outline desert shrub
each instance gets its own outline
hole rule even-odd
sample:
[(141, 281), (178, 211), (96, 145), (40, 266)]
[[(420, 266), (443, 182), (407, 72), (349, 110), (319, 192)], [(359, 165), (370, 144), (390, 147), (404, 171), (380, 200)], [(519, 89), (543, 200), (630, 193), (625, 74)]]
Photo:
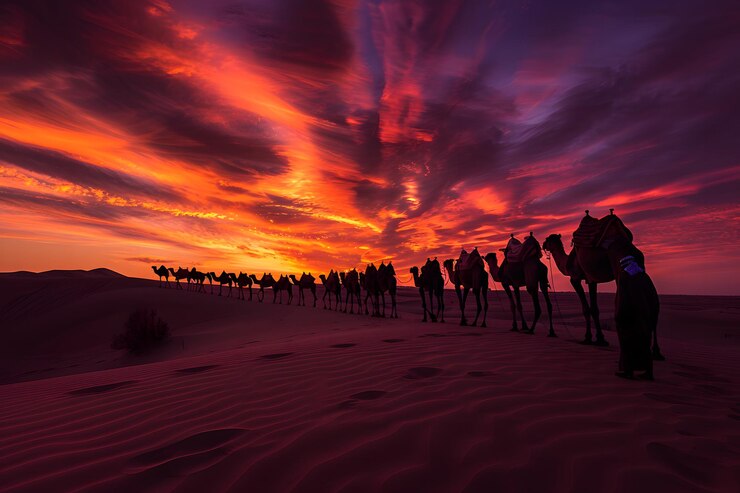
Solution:
[(110, 347), (114, 349), (126, 349), (129, 353), (136, 354), (140, 354), (156, 346), (161, 344), (169, 338), (170, 334), (170, 330), (168, 324), (158, 316), (156, 310), (137, 310), (131, 313), (125, 325), (125, 331), (115, 336)]

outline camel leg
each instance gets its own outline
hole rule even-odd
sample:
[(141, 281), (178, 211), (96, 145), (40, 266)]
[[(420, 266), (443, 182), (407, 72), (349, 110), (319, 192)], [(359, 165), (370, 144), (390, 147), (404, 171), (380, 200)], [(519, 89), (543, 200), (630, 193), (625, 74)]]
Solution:
[(518, 286), (514, 286), (514, 294), (516, 302), (517, 307), (521, 321), (522, 331), (525, 332), (529, 331), (523, 312), (523, 306), (521, 300), (520, 290)]
[(516, 305), (512, 291), (511, 286), (507, 284), (502, 283), (502, 285), (509, 301), (512, 314), (512, 326), (511, 331), (518, 331), (517, 321), (516, 314)]
[(548, 337), (557, 337), (553, 327), (552, 314), (552, 304), (549, 295), (547, 279), (546, 277), (541, 283), (541, 290), (543, 294), (545, 301), (548, 313), (548, 317), (549, 327)]
[(608, 341), (604, 337), (600, 323), (600, 312), (598, 304), (597, 287), (597, 283), (589, 283), (590, 309), (591, 316), (594, 322), (596, 333), (596, 345), (601, 346), (607, 346), (609, 345)]
[(574, 278), (570, 278), (570, 282), (576, 292), (581, 303), (583, 315), (586, 321), (586, 331), (583, 342), (585, 344), (589, 344), (592, 342), (591, 321), (591, 311), (581, 281)]
[(483, 327), (487, 327), (486, 321), (488, 306), (487, 295), (488, 289), (486, 285), (482, 290), (483, 306), (483, 318), (482, 322), (480, 326)]
[(473, 292), (476, 299), (476, 316), (473, 323), (472, 322), (472, 326), (477, 326), (477, 322), (479, 317), (482, 310), (482, 306), (480, 298), (480, 288), (476, 289), (473, 289)]
[(316, 288), (314, 284), (311, 289), (313, 297), (313, 308), (316, 308), (317, 303)]
[(527, 291), (531, 296), (534, 308), (534, 315), (533, 322), (531, 327), (528, 331), (529, 334), (534, 334), (537, 323), (540, 317), (542, 312), (540, 303), (539, 298), (539, 291), (536, 285), (534, 289), (527, 288)]
[(442, 289), (438, 291), (437, 295), (438, 309), (438, 313), (437, 313), (440, 323), (444, 323), (445, 322), (444, 317), (445, 306), (444, 299), (444, 290), (442, 287)]
[(423, 317), (422, 321), (423, 323), (427, 322), (427, 308), (426, 301), (424, 293), (424, 289), (420, 286), (419, 291), (421, 297), (423, 312)]
[(392, 305), (391, 310), (391, 317), (394, 318), (398, 318), (397, 306), (396, 297), (396, 293), (395, 291), (390, 293), (391, 295), (391, 301)]
[(461, 289), (459, 285), (455, 285), (455, 289), (458, 299), (461, 312), (461, 317), (460, 326), (467, 326), (467, 321), (465, 317), (465, 299), (467, 294), (467, 290), (464, 297)]
[(253, 299), (253, 295), (252, 286), (251, 284), (247, 287), (249, 288), (249, 292), (250, 296), (249, 301), (252, 301)]

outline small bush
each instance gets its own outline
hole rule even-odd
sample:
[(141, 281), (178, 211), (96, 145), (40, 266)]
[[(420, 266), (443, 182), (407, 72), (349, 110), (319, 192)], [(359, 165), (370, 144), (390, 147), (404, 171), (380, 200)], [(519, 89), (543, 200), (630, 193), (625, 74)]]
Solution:
[(140, 354), (166, 341), (170, 337), (170, 332), (168, 324), (158, 316), (156, 310), (136, 310), (130, 314), (129, 318), (125, 325), (125, 331), (115, 336), (110, 347), (114, 349), (126, 349), (129, 353), (136, 354)]

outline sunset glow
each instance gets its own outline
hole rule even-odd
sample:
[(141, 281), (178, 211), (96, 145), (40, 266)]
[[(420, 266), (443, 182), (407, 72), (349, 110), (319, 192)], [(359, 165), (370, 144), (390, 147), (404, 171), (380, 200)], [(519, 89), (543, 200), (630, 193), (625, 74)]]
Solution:
[[(740, 10), (734, 2), (620, 2), (606, 6), (585, 2), (462, 2), (313, 0), (307, 1), (99, 1), (72, 2), (10, 1), (0, 6), (0, 271), (108, 267), (130, 276), (151, 277), (150, 264), (279, 273), (321, 272), (392, 260), (403, 283), (410, 268), (431, 256), (456, 257), (462, 247), (496, 252), (510, 235), (562, 233), (566, 246), (585, 209), (600, 217), (612, 206), (632, 230), (660, 292), (740, 294), (736, 275), (740, 261), (740, 97)], [(567, 289), (567, 280), (555, 275), (556, 289)]]

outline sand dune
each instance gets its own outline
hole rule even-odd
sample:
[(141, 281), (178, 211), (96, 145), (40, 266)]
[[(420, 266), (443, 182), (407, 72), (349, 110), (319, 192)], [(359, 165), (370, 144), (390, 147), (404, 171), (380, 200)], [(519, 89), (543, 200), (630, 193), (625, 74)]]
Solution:
[[(737, 491), (740, 484), (740, 361), (737, 357), (740, 304), (736, 298), (664, 297), (662, 343), (669, 360), (656, 366), (657, 382), (631, 382), (614, 378), (616, 347), (598, 349), (574, 343), (583, 333), (579, 310), (571, 295), (559, 294), (558, 339), (547, 339), (544, 324), (533, 337), (509, 332), (509, 314), (492, 294), (488, 328), (457, 326), (458, 311), (449, 292), (447, 324), (421, 324), (416, 292), (404, 289), (399, 301), (400, 320), (382, 320), (309, 308), (278, 306), (159, 288), (155, 282), (130, 279), (0, 279), (0, 313), (6, 338), (0, 389), (0, 486), (7, 491), (501, 491)], [(156, 307), (173, 328), (174, 340), (163, 350), (143, 358), (127, 357), (109, 348), (110, 339), (132, 308), (143, 305)], [(610, 295), (603, 295), (604, 320), (610, 319)]]

